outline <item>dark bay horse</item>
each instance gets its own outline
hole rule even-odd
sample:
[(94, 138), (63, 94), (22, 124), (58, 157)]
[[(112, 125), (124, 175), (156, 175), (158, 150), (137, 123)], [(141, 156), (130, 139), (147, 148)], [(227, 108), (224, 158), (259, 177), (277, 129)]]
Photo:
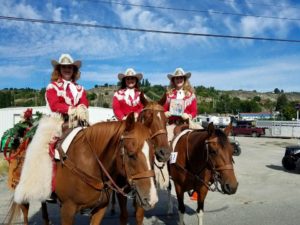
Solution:
[[(142, 99), (143, 105), (145, 106), (141, 113), (139, 114), (138, 121), (142, 123), (146, 126), (150, 128), (151, 134), (150, 141), (150, 145), (154, 150), (156, 161), (154, 164), (154, 158), (152, 161), (152, 167), (155, 166), (157, 170), (164, 168), (157, 168), (158, 167), (163, 167), (165, 163), (169, 160), (171, 149), (169, 145), (166, 128), (167, 119), (164, 113), (164, 108), (157, 102), (150, 102), (143, 98)], [(123, 225), (127, 224), (128, 219), (127, 200), (123, 195), (117, 194), (119, 204), (120, 208), (120, 224)], [(143, 223), (145, 209), (138, 204), (134, 204), (135, 210), (136, 225), (142, 225)], [(126, 182), (125, 176), (119, 177), (119, 181), (123, 186)], [(168, 174), (164, 174), (164, 179), (168, 179)], [(156, 182), (160, 182), (157, 179)], [(112, 204), (114, 204), (114, 200), (113, 200)], [(112, 198), (114, 199), (114, 194)]]
[[(225, 128), (224, 132), (219, 129), (215, 129), (213, 124), (211, 123), (206, 130), (198, 130), (190, 131), (182, 136), (178, 141), (174, 150), (177, 154), (177, 158), (175, 163), (170, 162), (169, 166), (170, 174), (174, 182), (177, 197), (179, 214), (179, 224), (184, 225), (184, 215), (185, 211), (184, 198), (184, 192), (193, 190), (197, 192), (198, 196), (197, 202), (198, 206), (196, 211), (198, 217), (199, 225), (203, 225), (203, 217), (204, 203), (208, 190), (213, 190), (212, 183), (215, 189), (225, 194), (233, 194), (237, 191), (238, 184), (233, 167), (233, 157), (232, 159), (233, 150), (228, 138), (228, 136), (232, 128), (231, 125)], [(221, 189), (219, 186), (220, 183)]]
[[(154, 154), (149, 152), (149, 146), (147, 142), (151, 135), (149, 129), (139, 122), (134, 122), (134, 115), (130, 114), (126, 120), (127, 121), (98, 123), (79, 132), (71, 144), (67, 153), (67, 157), (62, 166), (62, 162), (56, 162), (56, 186), (55, 193), (61, 205), (61, 225), (68, 225), (73, 224), (75, 214), (84, 209), (91, 209), (91, 215), (90, 224), (95, 225), (100, 224), (104, 216), (109, 200), (112, 188), (122, 194), (122, 189), (115, 184), (116, 175), (123, 173), (128, 183), (132, 186), (140, 198), (138, 199), (141, 206), (147, 209), (153, 207), (157, 201), (157, 195), (153, 179), (154, 173), (150, 166), (150, 156)], [(21, 206), (14, 203), (10, 210), (9, 225), (11, 223), (17, 209)], [(46, 213), (42, 207), (44, 219), (48, 219), (47, 211)], [(46, 225), (50, 221), (45, 221)], [(26, 207), (26, 204), (21, 205)]]

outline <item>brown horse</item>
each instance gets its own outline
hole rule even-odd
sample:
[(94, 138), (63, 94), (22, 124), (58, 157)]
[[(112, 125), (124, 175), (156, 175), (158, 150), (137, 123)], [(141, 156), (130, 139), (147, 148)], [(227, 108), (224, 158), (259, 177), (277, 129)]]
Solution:
[[(98, 123), (79, 132), (71, 144), (64, 162), (57, 162), (56, 165), (57, 170), (56, 175), (56, 186), (55, 193), (61, 205), (61, 225), (68, 225), (73, 224), (75, 214), (84, 209), (91, 209), (91, 217), (90, 224), (94, 225), (100, 224), (104, 216), (112, 189), (125, 195), (122, 189), (114, 183), (117, 174), (124, 174), (128, 183), (132, 186), (139, 197), (138, 201), (140, 205), (147, 209), (153, 207), (157, 201), (157, 195), (153, 179), (154, 173), (150, 167), (149, 156), (151, 156), (147, 141), (150, 137), (150, 130), (142, 124), (134, 121), (134, 115), (130, 114), (126, 120), (127, 121)], [(11, 216), (8, 223), (11, 224), (12, 219), (15, 215), (14, 210), (21, 207), (15, 203), (10, 210)], [(47, 215), (43, 211), (43, 215), (47, 220)], [(21, 206), (26, 208), (27, 203)], [(50, 221), (45, 221), (46, 224)]]
[[(177, 152), (177, 158), (174, 164), (170, 159), (169, 171), (174, 183), (177, 197), (179, 214), (179, 224), (184, 225), (183, 217), (185, 212), (184, 197), (184, 192), (193, 190), (197, 192), (198, 196), (197, 202), (198, 206), (196, 211), (197, 213), (199, 224), (203, 225), (203, 219), (204, 201), (208, 191), (214, 189), (226, 194), (233, 194), (236, 192), (238, 185), (233, 168), (233, 157), (232, 159), (233, 150), (228, 138), (228, 136), (231, 130), (231, 125), (225, 128), (224, 132), (219, 129), (215, 129), (211, 122), (206, 130), (198, 130), (190, 131), (180, 137), (174, 149), (175, 155)], [(214, 184), (214, 188), (210, 185)], [(220, 183), (221, 189), (219, 186)]]
[[(154, 158), (152, 162), (152, 167), (157, 166), (163, 167), (165, 162), (169, 160), (171, 149), (168, 142), (167, 133), (166, 129), (167, 119), (164, 113), (164, 109), (159, 103), (155, 102), (148, 102), (146, 99), (142, 98), (143, 105), (145, 106), (141, 113), (139, 115), (138, 120), (150, 128), (151, 132), (150, 142), (152, 147), (154, 150), (157, 161), (154, 165)], [(122, 225), (127, 224), (128, 219), (127, 202), (127, 198), (119, 194), (117, 194), (119, 204), (120, 208), (120, 224)], [(138, 204), (134, 204), (135, 210), (136, 224), (139, 225), (143, 224), (144, 214), (145, 209)], [(126, 182), (124, 175), (123, 177), (119, 177), (120, 184), (124, 185)], [(114, 194), (113, 196), (113, 200), (112, 204), (114, 204)], [(167, 179), (167, 177), (164, 178)]]

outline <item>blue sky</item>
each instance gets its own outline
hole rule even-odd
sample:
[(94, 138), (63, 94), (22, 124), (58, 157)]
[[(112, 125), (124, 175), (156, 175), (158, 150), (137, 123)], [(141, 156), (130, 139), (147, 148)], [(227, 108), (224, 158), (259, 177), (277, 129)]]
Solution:
[[(272, 91), (277, 88), (287, 91), (300, 91), (300, 43), (261, 41), (238, 39), (231, 39), (135, 32), (84, 27), (12, 21), (0, 19), (0, 89), (13, 87), (18, 88), (30, 87), (39, 89), (46, 86), (49, 81), (52, 68), (50, 61), (54, 59), (58, 59), (61, 53), (70, 53), (74, 59), (82, 60), (83, 65), (81, 69), (82, 74), (79, 82), (89, 89), (96, 84), (100, 85), (105, 83), (116, 84), (118, 72), (123, 72), (129, 67), (133, 67), (137, 72), (142, 72), (151, 84), (168, 84), (167, 74), (173, 72), (178, 66), (192, 73), (191, 81), (194, 86), (202, 85), (222, 90), (243, 90)], [(101, 3), (96, 0), (56, 0), (52, 1), (44, 0), (1, 0), (1, 9), (0, 16), (6, 16), (90, 24), (106, 25), (146, 29), (242, 36), (246, 36), (300, 40), (300, 5), (300, 1), (284, 0), (203, 0), (199, 1), (179, 0), (163, 0), (159, 1), (141, 0), (117, 1), (133, 4), (138, 4), (207, 11), (206, 13), (166, 10), (155, 8), (135, 7), (127, 5)], [(299, 19), (299, 20), (274, 19), (216, 14), (215, 11), (242, 14), (249, 14), (281, 18)]]

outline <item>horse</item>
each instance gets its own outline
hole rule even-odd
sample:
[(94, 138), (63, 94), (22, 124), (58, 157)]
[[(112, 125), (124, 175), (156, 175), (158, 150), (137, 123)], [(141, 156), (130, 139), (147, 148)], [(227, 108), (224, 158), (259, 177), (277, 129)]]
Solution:
[[(166, 182), (168, 185), (168, 174), (160, 175), (159, 173), (163, 174), (162, 170), (166, 163), (169, 159), (171, 151), (168, 140), (167, 133), (166, 129), (167, 119), (164, 113), (164, 109), (160, 102), (148, 102), (145, 98), (141, 97), (142, 102), (145, 108), (141, 111), (137, 120), (142, 123), (146, 126), (150, 128), (151, 134), (150, 141), (154, 150), (156, 160), (153, 159), (152, 164), (158, 171), (155, 176), (157, 178), (162, 175)], [(127, 198), (119, 194), (117, 195), (120, 209), (120, 224), (122, 225), (127, 224), (128, 219), (127, 202)], [(134, 203), (135, 210), (135, 214), (136, 224), (139, 225), (143, 224), (144, 214), (145, 211), (144, 208)], [(124, 186), (126, 182), (125, 177), (119, 177), (119, 182)], [(113, 195), (112, 204), (112, 213), (114, 213), (115, 195)], [(157, 179), (155, 180), (157, 184), (161, 182)]]
[[(219, 129), (215, 129), (213, 124), (211, 122), (208, 126), (207, 130), (199, 130), (185, 131), (181, 137), (180, 136), (172, 154), (177, 154), (177, 158), (174, 156), (174, 160), (170, 159), (169, 166), (169, 172), (174, 184), (177, 198), (179, 214), (179, 224), (184, 225), (184, 214), (185, 212), (184, 197), (185, 192), (194, 190), (198, 194), (197, 201), (197, 208), (196, 212), (198, 217), (198, 224), (203, 225), (204, 203), (208, 190), (217, 190), (222, 193), (230, 195), (235, 193), (237, 191), (238, 183), (234, 172), (232, 155), (233, 151), (232, 147), (228, 139), (232, 126), (230, 125), (223, 131)], [(169, 208), (172, 204), (171, 203), (170, 192), (169, 195)]]
[[(134, 115), (130, 114), (125, 121), (104, 122), (95, 124), (79, 132), (73, 140), (66, 155), (61, 160), (56, 162), (55, 193), (60, 203), (61, 224), (66, 225), (73, 224), (75, 214), (85, 209), (91, 209), (90, 225), (100, 224), (104, 216), (109, 200), (112, 189), (126, 196), (128, 195), (115, 183), (116, 175), (123, 173), (126, 178), (128, 183), (140, 197), (136, 202), (146, 209), (153, 208), (157, 200), (157, 194), (153, 179), (154, 173), (150, 166), (150, 157), (149, 146), (147, 141), (150, 137), (150, 133), (149, 129), (139, 122), (135, 122)], [(14, 202), (9, 211), (9, 215), (8, 224), (11, 224), (20, 208), (25, 208), (25, 216), (28, 215), (29, 204), (24, 202), (21, 206)], [(45, 224), (49, 224), (47, 208), (42, 206), (42, 212)], [(28, 225), (28, 221), (23, 221)]]

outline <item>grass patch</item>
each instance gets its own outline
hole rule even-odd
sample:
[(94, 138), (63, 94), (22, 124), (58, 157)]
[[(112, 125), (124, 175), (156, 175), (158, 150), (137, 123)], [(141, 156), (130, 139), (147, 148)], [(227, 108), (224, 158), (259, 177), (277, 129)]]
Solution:
[(8, 171), (8, 163), (1, 155), (0, 158), (0, 178), (6, 175), (7, 175)]

